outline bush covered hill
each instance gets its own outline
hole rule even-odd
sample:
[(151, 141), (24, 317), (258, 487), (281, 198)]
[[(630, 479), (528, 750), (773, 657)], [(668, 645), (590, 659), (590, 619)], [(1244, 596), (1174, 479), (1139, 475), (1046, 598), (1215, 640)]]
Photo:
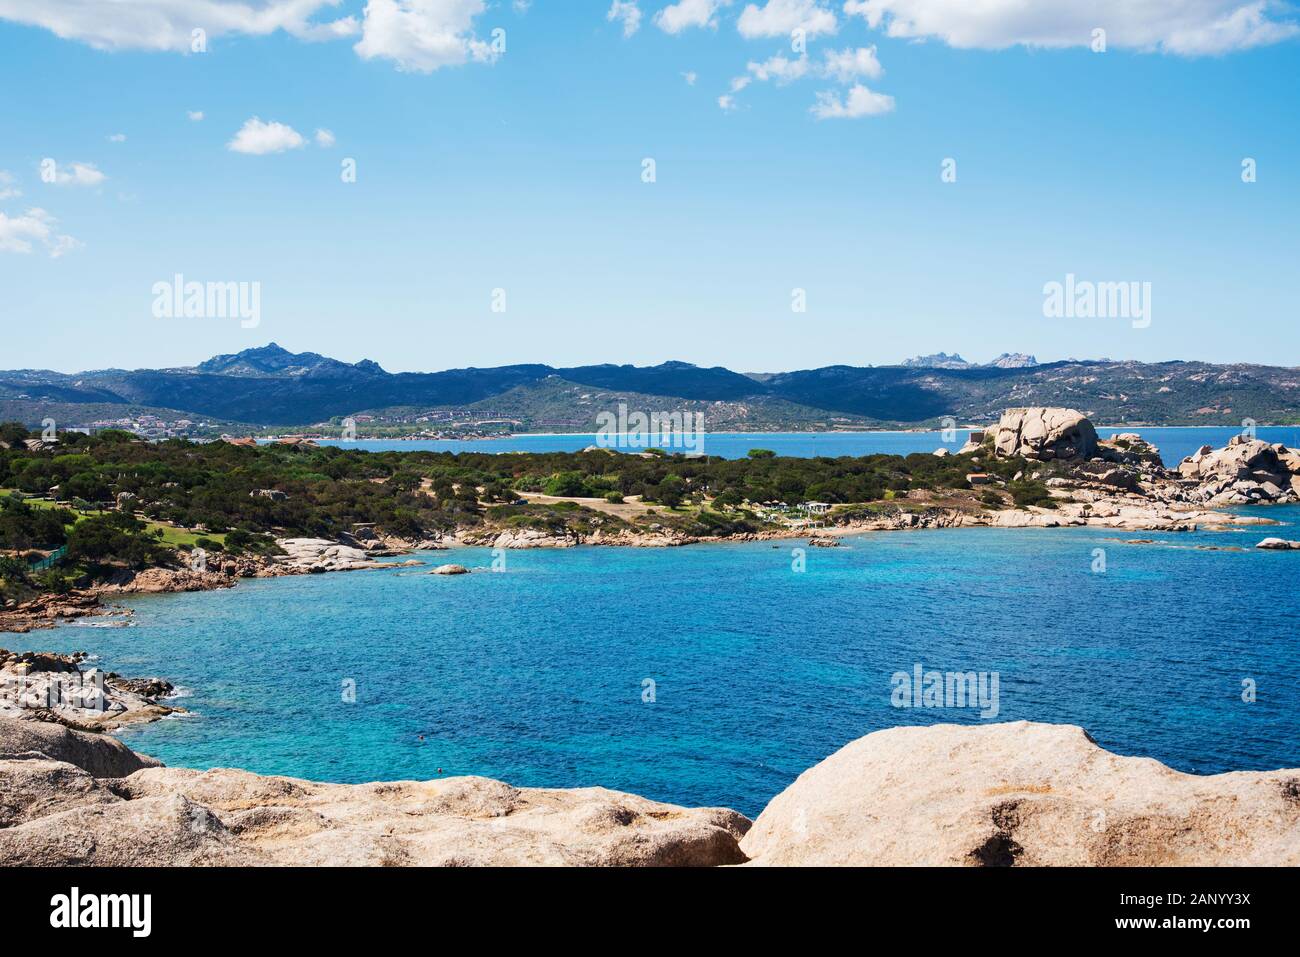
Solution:
[(710, 430), (814, 429), (932, 424), (950, 416), (963, 423), (986, 422), (1006, 407), (1033, 405), (1075, 407), (1101, 425), (1238, 425), (1247, 417), (1262, 425), (1300, 423), (1300, 369), (1178, 361), (1154, 363), (1073, 360), (1031, 365), (1009, 360), (981, 366), (960, 362), (869, 367), (835, 366), (811, 370), (753, 375), (673, 361), (652, 367), (605, 365), (559, 368), (537, 364), (392, 375), (370, 360), (350, 364), (312, 353), (292, 353), (273, 343), (183, 368), (132, 371), (108, 370), (68, 374), (37, 370), (0, 372), (0, 411), (33, 426), (48, 414), (62, 425), (81, 425), (111, 408), (165, 410), (218, 421), (281, 426), (302, 426), (366, 412), (394, 420), (429, 412), (460, 413), (469, 420), (503, 418), (518, 431), (593, 431), (596, 415), (626, 401), (632, 408), (704, 410)]
[[(911, 490), (969, 490), (968, 472), (989, 471), (1005, 483), (1002, 493), (984, 489), (980, 500), (987, 506), (1042, 504), (1049, 499), (1041, 483), (1012, 480), (1024, 461), (987, 457), (978, 468), (967, 454), (787, 459), (759, 449), (739, 460), (648, 452), (626, 454), (598, 448), (576, 453), (507, 453), (372, 452), (310, 445), (243, 446), (224, 442), (194, 443), (178, 439), (153, 444), (116, 430), (90, 436), (64, 432), (57, 443), (42, 443), (13, 422), (0, 427), (0, 579), (27, 579), (26, 565), (63, 546), (76, 575), (93, 577), (107, 569), (165, 564), (189, 548), (268, 554), (276, 552), (275, 538), (306, 536), (337, 539), (366, 524), (389, 536), (415, 542), (463, 530), (529, 528), (551, 532), (588, 531), (593, 520), (620, 525), (641, 522), (695, 536), (736, 534), (766, 528), (763, 504), (813, 501), (852, 507), (901, 502)], [(577, 497), (620, 503), (634, 499), (641, 507), (636, 515), (602, 514), (575, 502), (546, 500)]]

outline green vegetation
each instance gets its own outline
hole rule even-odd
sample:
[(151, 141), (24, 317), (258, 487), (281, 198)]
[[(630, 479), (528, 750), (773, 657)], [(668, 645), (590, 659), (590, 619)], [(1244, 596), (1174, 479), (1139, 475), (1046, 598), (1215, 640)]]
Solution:
[[(1049, 493), (1040, 481), (1011, 481), (1026, 463), (983, 454), (786, 458), (758, 448), (736, 460), (654, 453), (622, 454), (603, 449), (546, 453), (366, 452), (351, 448), (275, 445), (256, 448), (222, 442), (196, 443), (178, 439), (149, 444), (126, 433), (60, 434), (58, 445), (29, 450), (21, 426), (0, 424), (0, 489), (14, 489), (31, 498), (0, 497), (0, 554), (25, 562), (67, 544), (69, 553), (58, 574), (95, 577), (111, 569), (180, 562), (178, 552), (201, 548), (213, 553), (275, 554), (274, 537), (338, 537), (365, 523), (381, 533), (414, 541), (452, 531), (522, 527), (583, 533), (653, 525), (692, 536), (732, 534), (764, 528), (760, 512), (769, 503), (830, 502), (834, 521), (847, 521), (861, 509), (914, 510), (907, 493), (922, 490), (942, 495), (962, 491), (974, 502), (967, 474), (980, 471), (1009, 492), (1017, 505), (1051, 505)], [(636, 497), (657, 509), (614, 516), (571, 502), (544, 504), (521, 499), (522, 491), (570, 499), (593, 498), (615, 503)], [(0, 576), (40, 587), (11, 561)], [(999, 493), (985, 489), (979, 500), (988, 505), (1005, 505)]]

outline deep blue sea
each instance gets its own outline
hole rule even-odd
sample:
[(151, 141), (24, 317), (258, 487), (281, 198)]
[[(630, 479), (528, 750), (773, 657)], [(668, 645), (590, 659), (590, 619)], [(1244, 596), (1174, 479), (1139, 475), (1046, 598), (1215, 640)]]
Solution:
[[(1276, 507), (1260, 513), (1291, 523), (1280, 530), (1137, 535), (1101, 529), (956, 530), (879, 533), (850, 537), (839, 549), (807, 549), (805, 571), (794, 571), (791, 542), (698, 545), (672, 549), (583, 548), (508, 552), (505, 572), (442, 578), (422, 570), (372, 571), (241, 582), (234, 590), (133, 598), (134, 628), (74, 627), (0, 637), (0, 646), (97, 652), (102, 666), (130, 675), (161, 675), (186, 688), (193, 714), (122, 732), (129, 745), (180, 767), (225, 766), (344, 782), (478, 773), (528, 787), (601, 785), (687, 805), (726, 805), (752, 816), (805, 769), (858, 736), (893, 725), (981, 721), (974, 708), (896, 708), (891, 703), (891, 675), (913, 669), (999, 673), (999, 720), (1030, 719), (1083, 725), (1103, 747), (1201, 773), (1300, 766), (1300, 554), (1252, 550), (1266, 533), (1300, 538), (1300, 507)], [(486, 570), (492, 555), (482, 548), (420, 555)], [(1155, 537), (1168, 544), (1127, 545), (1116, 538)], [(1257, 701), (1243, 702), (1243, 678), (1256, 682)], [(1243, 546), (1243, 552), (1196, 550), (1196, 545)], [(1105, 549), (1106, 571), (1094, 573), (1095, 549)], [(643, 701), (644, 679), (654, 680), (655, 701)], [(355, 681), (356, 702), (343, 701), (346, 681)]]
[[(944, 442), (942, 432), (739, 433), (707, 433), (703, 439), (702, 452), (726, 458), (741, 458), (754, 448), (770, 449), (780, 455), (802, 457), (825, 456), (830, 457), (931, 452), (942, 446), (954, 451), (964, 445), (970, 432), (960, 429), (953, 440)], [(524, 435), (498, 439), (397, 441), (381, 440), (360, 440), (349, 443), (336, 441), (324, 443), (373, 451), (465, 451), (481, 453), (577, 451), (597, 443), (596, 434)], [(1127, 427), (1097, 429), (1102, 438), (1123, 432), (1136, 432), (1160, 448), (1165, 465), (1172, 467), (1204, 444), (1221, 447), (1241, 429), (1228, 427)], [(1259, 439), (1300, 447), (1300, 427), (1264, 427), (1256, 429)]]

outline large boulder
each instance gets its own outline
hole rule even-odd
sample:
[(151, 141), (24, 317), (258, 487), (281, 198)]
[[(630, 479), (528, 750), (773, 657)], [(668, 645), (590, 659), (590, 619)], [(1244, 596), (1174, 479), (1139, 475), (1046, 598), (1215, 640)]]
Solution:
[(567, 790), (519, 788), (481, 777), (359, 784), (325, 784), (224, 769), (203, 772), (161, 767), (110, 738), (82, 734), (41, 722), (0, 718), (0, 865), (384, 865), (707, 866), (743, 863), (739, 841), (751, 823), (739, 813), (724, 808), (684, 808), (601, 788)]
[(1094, 426), (1083, 414), (1073, 409), (1038, 407), (1009, 409), (1003, 413), (994, 431), (994, 447), (997, 454), (1043, 460), (1054, 459), (1089, 459), (1097, 452), (1098, 438)]
[(1282, 462), (1275, 446), (1261, 440), (1249, 438), (1243, 435), (1234, 435), (1225, 448), (1215, 450), (1206, 445), (1181, 462), (1177, 470), (1185, 477), (1203, 480), (1215, 478), (1239, 480), (1257, 476), (1276, 476), (1289, 475), (1290, 471)]
[(1098, 455), (1108, 461), (1123, 465), (1136, 466), (1158, 474), (1165, 474), (1165, 469), (1158, 448), (1135, 433), (1121, 433), (1098, 442)]
[(1217, 505), (1247, 504), (1253, 502), (1292, 502), (1300, 500), (1300, 456), (1286, 447), (1236, 434), (1225, 447), (1217, 450), (1205, 445), (1179, 463), (1178, 470), (1181, 477), (1201, 484), (1191, 494), (1194, 499)]
[(0, 721), (0, 760), (42, 757), (74, 766), (98, 778), (121, 778), (144, 768), (161, 766), (156, 759), (134, 752), (116, 738), (103, 734), (73, 730), (56, 723), (28, 718), (2, 717)]
[(1199, 866), (1300, 864), (1300, 770), (1231, 773), (1203, 776), (1180, 773), (1148, 758), (1118, 756), (1101, 749), (1080, 727), (1017, 722), (974, 726), (899, 727), (874, 733), (851, 743), (805, 773), (768, 804), (740, 845), (752, 863), (764, 865), (950, 865)]
[(363, 550), (323, 539), (299, 538), (277, 539), (277, 543), (285, 554), (274, 557), (274, 561), (283, 565), (313, 572), (342, 571), (371, 568), (378, 566)]

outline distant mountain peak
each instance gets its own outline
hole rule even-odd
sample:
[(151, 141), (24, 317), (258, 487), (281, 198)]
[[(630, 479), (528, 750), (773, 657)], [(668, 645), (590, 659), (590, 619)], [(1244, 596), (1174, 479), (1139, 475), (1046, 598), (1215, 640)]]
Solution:
[(1034, 367), (1040, 364), (1035, 356), (1023, 353), (1003, 353), (986, 365), (992, 367), (1008, 369), (1013, 368), (1025, 368)]
[(901, 366), (909, 368), (935, 368), (958, 369), (969, 368), (972, 364), (958, 354), (948, 354), (944, 352), (915, 357), (902, 361)]
[(992, 368), (1012, 369), (1034, 367), (1040, 364), (1034, 356), (1022, 353), (1004, 353), (987, 363), (982, 364), (969, 362), (958, 354), (939, 353), (914, 357), (903, 361), (900, 365), (907, 368), (928, 368), (951, 369)]
[(292, 353), (273, 341), (264, 346), (252, 348), (233, 354), (218, 355), (197, 365), (197, 371), (209, 374), (258, 377), (263, 376), (291, 377), (302, 376), (335, 376), (352, 374), (375, 375), (388, 375), (374, 360), (363, 360), (355, 364), (350, 364), (312, 352)]

